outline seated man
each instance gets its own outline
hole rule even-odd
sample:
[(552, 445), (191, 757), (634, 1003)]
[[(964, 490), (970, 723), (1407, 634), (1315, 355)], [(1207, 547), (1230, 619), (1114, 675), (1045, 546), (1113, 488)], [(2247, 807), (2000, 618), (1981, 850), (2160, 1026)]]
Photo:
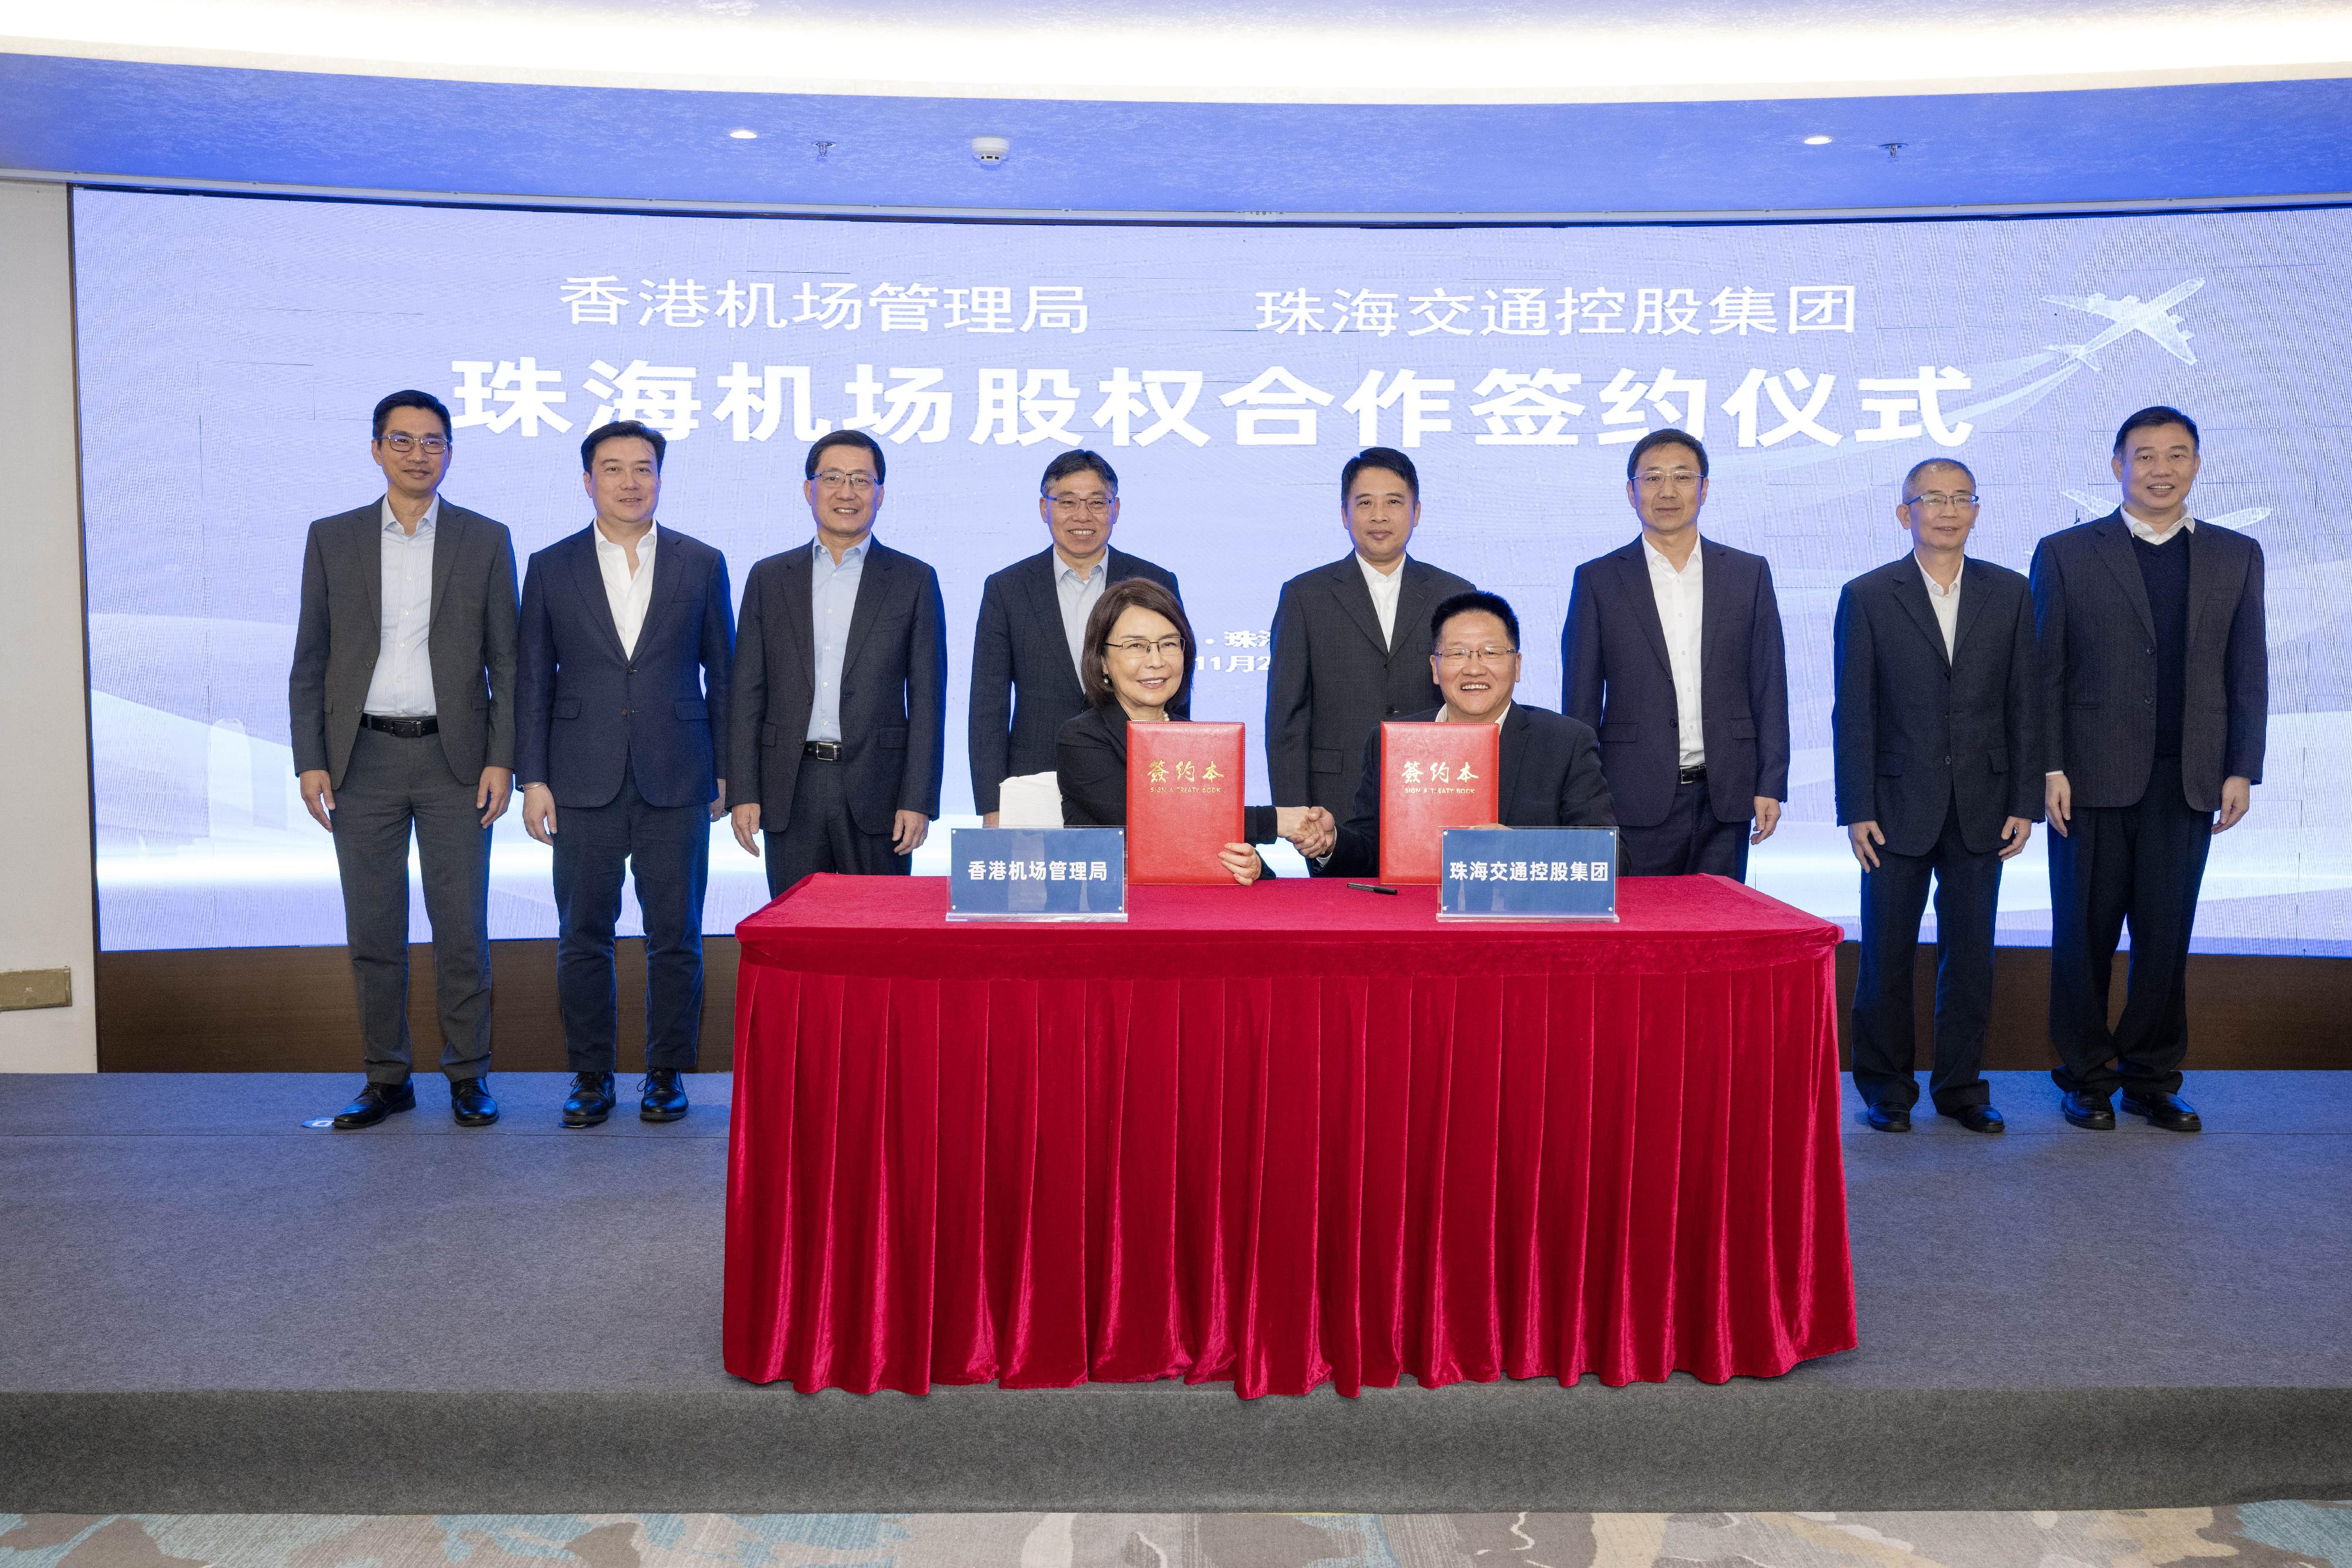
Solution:
[[(1593, 729), (1578, 720), (1512, 700), (1520, 670), (1517, 618), (1507, 601), (1492, 592), (1473, 591), (1453, 595), (1439, 603), (1432, 615), (1432, 671), (1445, 700), (1441, 706), (1398, 722), (1495, 723), (1500, 725), (1497, 810), (1500, 825), (1511, 827), (1613, 826), (1614, 810)], [(1377, 730), (1367, 742), (1361, 777), (1349, 820), (1337, 830), (1334, 843), (1300, 845), (1321, 875), (1377, 875), (1380, 862), (1381, 752)]]

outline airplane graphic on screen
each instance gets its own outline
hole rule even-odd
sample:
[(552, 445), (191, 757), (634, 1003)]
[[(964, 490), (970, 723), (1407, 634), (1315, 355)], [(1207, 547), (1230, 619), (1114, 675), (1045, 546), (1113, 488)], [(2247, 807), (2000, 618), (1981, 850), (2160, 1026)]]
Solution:
[(2086, 342), (2076, 344), (2052, 344), (2045, 347), (2096, 370), (2093, 354), (2135, 333), (2145, 335), (2186, 364), (2198, 362), (2187, 341), (2192, 335), (2179, 330), (2183, 319), (2170, 308), (2200, 289), (2206, 280), (2192, 277), (2144, 303), (2134, 294), (2114, 300), (2100, 293), (2086, 297), (2044, 297), (2045, 301), (2106, 318), (2112, 324)]
[[(2274, 509), (2268, 507), (2253, 507), (2210, 517), (2200, 517), (2200, 521), (2233, 528), (2243, 528), (2266, 519)], [(2079, 490), (2068, 488), (2061, 491), (2062, 496), (2074, 504), (2085, 517), (2101, 517), (2116, 509), (2115, 506)]]

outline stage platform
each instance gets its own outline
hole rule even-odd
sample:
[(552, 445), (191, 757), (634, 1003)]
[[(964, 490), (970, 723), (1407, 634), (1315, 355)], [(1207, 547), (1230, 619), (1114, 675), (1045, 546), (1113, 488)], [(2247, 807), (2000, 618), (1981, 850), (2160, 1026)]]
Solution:
[(562, 1130), (560, 1075), (493, 1075), (505, 1120), (485, 1132), (455, 1128), (439, 1080), (419, 1078), (420, 1109), (363, 1134), (307, 1130), (357, 1085), (353, 1075), (0, 1076), (0, 1511), (56, 1512), (1085, 1511), (2084, 1509), (2352, 1495), (2352, 1072), (2192, 1072), (2188, 1089), (2212, 1130), (2182, 1137), (2129, 1120), (2107, 1135), (2067, 1128), (2046, 1077), (1997, 1075), (2009, 1136), (1984, 1139), (1929, 1115), (1909, 1137), (1869, 1133), (1847, 1094), (1846, 1149), (1863, 1344), (1775, 1380), (1608, 1387), (1531, 1382), (1239, 1401), (1225, 1385), (943, 1389), (925, 1399), (751, 1387), (720, 1370), (719, 1343), (727, 1078), (690, 1080), (697, 1108), (682, 1124)]

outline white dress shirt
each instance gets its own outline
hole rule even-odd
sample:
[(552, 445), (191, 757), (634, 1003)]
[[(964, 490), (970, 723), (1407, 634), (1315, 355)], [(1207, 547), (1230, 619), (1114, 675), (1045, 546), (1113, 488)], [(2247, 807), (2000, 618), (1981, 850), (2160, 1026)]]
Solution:
[(1685, 567), (1679, 570), (1644, 537), (1643, 542), (1658, 616), (1665, 637), (1677, 707), (1679, 766), (1686, 769), (1705, 765), (1701, 697), (1702, 641), (1704, 593), (1703, 543), (1695, 542)]
[(599, 568), (616, 632), (625, 655), (633, 655), (650, 602), (658, 527), (651, 527), (636, 545), (638, 567), (632, 574), (625, 548), (607, 538), (602, 528), (592, 524)]
[(379, 654), (363, 706), (364, 714), (388, 717), (417, 718), (436, 716), (436, 707), (429, 656), (434, 550), (438, 508), (438, 496), (429, 504), (413, 535), (402, 528), (386, 497), (383, 504), (380, 541), (381, 605)]
[(1949, 589), (1940, 587), (1922, 563), (1919, 568), (1942, 638), (1948, 663), (1953, 659), (1955, 653), (1958, 604), (1965, 567), (1956, 573)]
[(1093, 609), (1101, 597), (1106, 585), (1108, 551), (1083, 575), (1056, 552), (1054, 559), (1057, 569), (1055, 581), (1061, 621), (1075, 668), (1082, 665), (1084, 630)]
[(847, 642), (868, 545), (872, 536), (845, 550), (837, 565), (822, 539), (813, 542), (812, 607), (817, 683), (805, 739), (818, 741), (838, 741), (843, 739), (840, 716), (841, 687)]
[[(1487, 721), (1499, 726), (1507, 716), (1513, 705), (1507, 699), (1501, 708)], [(1439, 711), (1437, 722), (1457, 722), (1451, 717), (1450, 703), (1443, 703)]]
[(2126, 508), (2119, 508), (2131, 534), (2135, 538), (2158, 545), (2165, 543), (2177, 534), (2185, 532), (2193, 533), (2196, 519), (2186, 515), (2172, 528), (2161, 533)]
[(1381, 632), (1384, 651), (1395, 646), (1394, 625), (1401, 596), (1404, 559), (1401, 557), (1394, 570), (1384, 574), (1358, 553), (1356, 559), (1370, 595)]

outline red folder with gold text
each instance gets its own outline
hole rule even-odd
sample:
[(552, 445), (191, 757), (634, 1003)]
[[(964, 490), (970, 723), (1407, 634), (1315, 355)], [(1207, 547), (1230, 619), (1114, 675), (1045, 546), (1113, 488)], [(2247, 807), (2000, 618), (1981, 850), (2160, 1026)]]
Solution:
[(1445, 829), (1489, 825), (1497, 821), (1499, 726), (1489, 723), (1385, 722), (1381, 727), (1380, 876), (1383, 883), (1403, 884), (1440, 883), (1443, 834)]
[(1224, 844), (1244, 841), (1244, 725), (1170, 720), (1127, 726), (1128, 792), (1127, 873), (1129, 883), (1231, 883), (1234, 875), (1218, 858)]

